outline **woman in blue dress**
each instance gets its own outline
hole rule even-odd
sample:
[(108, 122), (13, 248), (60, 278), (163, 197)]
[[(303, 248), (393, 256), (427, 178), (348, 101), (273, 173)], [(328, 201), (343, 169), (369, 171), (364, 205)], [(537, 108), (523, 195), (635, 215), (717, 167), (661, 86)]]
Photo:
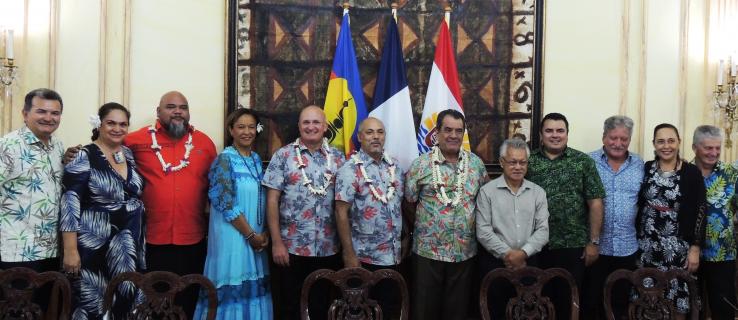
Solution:
[[(120, 273), (145, 269), (143, 205), (139, 199), (143, 186), (143, 181), (137, 172), (131, 150), (123, 145), (123, 139), (127, 136), (130, 114), (126, 108), (116, 103), (108, 103), (100, 107), (97, 118), (93, 116), (93, 143), (86, 145), (65, 168), (63, 183), (65, 191), (62, 198), (60, 225), (63, 241), (63, 268), (68, 275), (72, 276), (73, 296), (73, 319), (102, 319), (103, 296), (109, 280)], [(124, 319), (126, 314), (132, 310), (138, 291), (131, 285), (124, 284), (118, 287), (108, 319)]]
[[(238, 109), (228, 116), (227, 123), (233, 143), (220, 154), (211, 167), (209, 175), (210, 185), (208, 193), (211, 205), (209, 226), (208, 249), (204, 273), (216, 286), (218, 293), (217, 319), (272, 319), (272, 307), (267, 253), (263, 251), (268, 244), (268, 237), (265, 220), (265, 193), (260, 183), (263, 175), (262, 163), (258, 154), (253, 151), (253, 144), (257, 134), (262, 129), (258, 118), (250, 109)], [(207, 299), (202, 295), (195, 310), (195, 319), (204, 319), (207, 314)]]

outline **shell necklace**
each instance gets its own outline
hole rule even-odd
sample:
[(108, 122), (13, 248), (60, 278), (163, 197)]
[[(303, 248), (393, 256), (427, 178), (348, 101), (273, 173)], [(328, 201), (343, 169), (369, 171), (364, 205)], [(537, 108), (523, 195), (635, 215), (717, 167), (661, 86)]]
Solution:
[(173, 167), (171, 163), (165, 162), (161, 153), (161, 147), (158, 143), (155, 135), (156, 131), (155, 126), (151, 125), (148, 130), (150, 134), (152, 142), (151, 149), (154, 150), (156, 155), (162, 166), (162, 170), (166, 173), (178, 171), (188, 166), (190, 162), (189, 159), (191, 150), (195, 148), (192, 142), (192, 134), (190, 131), (187, 140), (185, 143), (185, 152), (184, 157), (177, 166)]
[(354, 153), (351, 157), (352, 161), (356, 164), (359, 169), (361, 176), (358, 178), (363, 178), (368, 186), (373, 197), (386, 205), (395, 195), (397, 181), (396, 176), (396, 166), (387, 154), (383, 153), (382, 159), (390, 165), (388, 169), (390, 178), (389, 184), (386, 186), (387, 194), (380, 194), (375, 185), (373, 184), (374, 180), (370, 178), (366, 172), (363, 161), (359, 157), (358, 153)]
[(460, 160), (457, 167), (456, 174), (457, 175), (453, 192), (453, 198), (449, 197), (446, 192), (446, 185), (441, 182), (440, 162), (441, 164), (440, 156), (441, 152), (438, 146), (434, 146), (431, 151), (432, 169), (431, 167), (433, 185), (437, 192), (438, 200), (447, 206), (457, 206), (461, 199), (463, 192), (463, 186), (468, 178), (469, 164), (469, 156), (463, 148), (459, 153)]
[(302, 184), (307, 187), (310, 193), (317, 195), (326, 196), (328, 186), (332, 183), (333, 173), (334, 170), (331, 170), (331, 164), (335, 165), (333, 162), (332, 156), (326, 138), (323, 139), (321, 149), (326, 153), (326, 172), (323, 174), (324, 178), (324, 184), (319, 187), (315, 187), (312, 180), (308, 178), (305, 169), (306, 165), (302, 158), (300, 150), (300, 140), (298, 137), (292, 145), (293, 145), (295, 152), (296, 163), (302, 174)]

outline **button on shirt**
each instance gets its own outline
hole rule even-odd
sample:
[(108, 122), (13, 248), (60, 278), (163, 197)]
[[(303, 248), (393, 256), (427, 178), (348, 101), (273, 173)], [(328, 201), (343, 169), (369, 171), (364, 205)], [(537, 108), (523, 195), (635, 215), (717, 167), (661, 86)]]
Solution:
[(64, 150), (62, 143), (52, 136), (47, 146), (32, 133), (28, 127), (24, 126), (0, 138), (0, 260), (4, 262), (16, 262), (35, 261), (57, 257), (58, 238), (57, 240), (63, 170), (62, 161)]
[(549, 159), (540, 148), (532, 153), (529, 159), (528, 173), (526, 178), (540, 186), (545, 190), (549, 206), (549, 248), (554, 249), (584, 247), (588, 241), (588, 207), (587, 200), (604, 198), (605, 192), (593, 160), (586, 154), (577, 150), (567, 147), (562, 154), (553, 159)]
[[(416, 217), (413, 241), (413, 252), (425, 258), (447, 262), (459, 262), (467, 260), (475, 256), (477, 251), (477, 247), (474, 210), (476, 205), (475, 200), (479, 189), (487, 178), (486, 170), (480, 158), (471, 152), (462, 153), (469, 158), (468, 177), (462, 188), (463, 193), (459, 204), (455, 206), (446, 205), (439, 200), (438, 190), (434, 187), (432, 169), (434, 165), (430, 153), (423, 154), (414, 160), (406, 175), (405, 190), (405, 198), (412, 203), (417, 202)], [(439, 167), (441, 175), (441, 182), (447, 186), (455, 186), (457, 177), (456, 171), (462, 155), (457, 163), (448, 163), (441, 154)], [(454, 187), (447, 187), (446, 191), (448, 198), (454, 198)]]
[(506, 253), (511, 249), (522, 250), (530, 257), (539, 252), (548, 241), (548, 206), (545, 192), (542, 188), (525, 179), (517, 192), (513, 192), (508, 186), (505, 179), (501, 176), (484, 185), (480, 190), (476, 202), (476, 227), (478, 241), (496, 258), (503, 259)]
[(588, 154), (594, 161), (605, 190), (604, 207), (604, 217), (599, 249), (601, 255), (624, 257), (635, 253), (638, 249), (638, 244), (635, 223), (638, 207), (637, 202), (644, 171), (644, 162), (636, 153), (629, 153), (624, 162), (616, 172), (609, 166), (606, 152), (601, 148)]
[[(401, 202), (403, 194), (403, 173), (400, 167), (395, 165), (394, 172), (395, 180), (391, 185), (390, 169), (390, 164), (383, 159), (378, 162), (363, 151), (359, 151), (356, 155), (361, 162), (367, 175), (379, 196), (388, 196), (388, 188), (392, 186), (395, 190), (393, 196), (384, 204), (373, 195), (370, 189), (370, 184), (361, 172), (358, 165), (350, 158), (339, 170), (336, 178), (335, 195), (335, 200), (351, 203), (350, 216), (351, 236), (354, 249), (359, 260), (364, 263), (387, 266), (400, 264), (401, 246), (400, 240), (402, 227)], [(397, 163), (396, 159), (391, 159), (392, 163)]]
[[(262, 185), (282, 192), (279, 206), (280, 222), (280, 235), (289, 253), (301, 256), (329, 256), (337, 253), (339, 248), (334, 212), (333, 211), (335, 174), (345, 160), (343, 153), (329, 146), (333, 164), (327, 165), (327, 153), (322, 149), (312, 152), (301, 142), (298, 147), (299, 151), (295, 152), (295, 147), (292, 143), (279, 149), (272, 157), (262, 181)], [(304, 184), (302, 174), (298, 164), (297, 153), (301, 156), (305, 165), (305, 173), (312, 182), (314, 188), (318, 189), (325, 185), (325, 173), (332, 174), (331, 182), (326, 189), (326, 195), (317, 195), (310, 192), (308, 186)]]
[[(146, 242), (157, 245), (173, 244), (178, 245), (190, 245), (200, 242), (204, 237), (208, 224), (204, 213), (209, 183), (208, 174), (210, 166), (216, 157), (215, 146), (208, 136), (190, 126), (189, 131), (192, 135), (192, 143), (194, 148), (191, 152), (188, 166), (176, 172), (165, 172), (155, 152), (151, 147), (152, 141), (149, 127), (142, 128), (128, 135), (123, 143), (133, 152), (140, 175), (144, 177), (145, 185), (142, 196), (146, 212)], [(176, 141), (170, 138), (158, 120), (155, 126), (156, 139), (161, 148), (163, 160), (176, 167), (185, 156), (185, 144), (188, 138), (187, 134)]]

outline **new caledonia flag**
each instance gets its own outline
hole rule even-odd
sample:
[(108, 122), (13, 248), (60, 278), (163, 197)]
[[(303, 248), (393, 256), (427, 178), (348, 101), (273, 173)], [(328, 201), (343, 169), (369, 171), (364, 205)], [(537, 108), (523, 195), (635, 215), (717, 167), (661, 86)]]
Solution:
[(347, 157), (359, 147), (357, 135), (360, 122), (367, 117), (366, 104), (362, 89), (361, 81), (350, 31), (348, 9), (344, 9), (343, 16), (328, 86), (324, 107), (328, 125), (326, 136), (330, 144), (343, 151)]
[[(420, 153), (426, 153), (432, 148), (436, 140), (436, 131), (435, 127), (438, 113), (447, 109), (453, 109), (463, 113), (462, 101), (460, 91), (457, 68), (448, 25), (449, 15), (447, 11), (445, 21), (440, 24), (439, 35), (427, 91), (422, 115), (417, 135), (417, 145)], [(465, 150), (470, 150), (469, 139), (466, 131), (463, 140), (463, 146)]]

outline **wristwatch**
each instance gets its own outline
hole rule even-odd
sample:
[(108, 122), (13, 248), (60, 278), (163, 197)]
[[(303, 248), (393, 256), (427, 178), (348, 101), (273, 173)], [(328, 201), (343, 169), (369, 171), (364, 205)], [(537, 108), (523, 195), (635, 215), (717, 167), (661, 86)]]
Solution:
[(590, 244), (592, 244), (596, 246), (599, 246), (600, 244), (600, 240), (601, 239), (598, 238), (590, 240)]

